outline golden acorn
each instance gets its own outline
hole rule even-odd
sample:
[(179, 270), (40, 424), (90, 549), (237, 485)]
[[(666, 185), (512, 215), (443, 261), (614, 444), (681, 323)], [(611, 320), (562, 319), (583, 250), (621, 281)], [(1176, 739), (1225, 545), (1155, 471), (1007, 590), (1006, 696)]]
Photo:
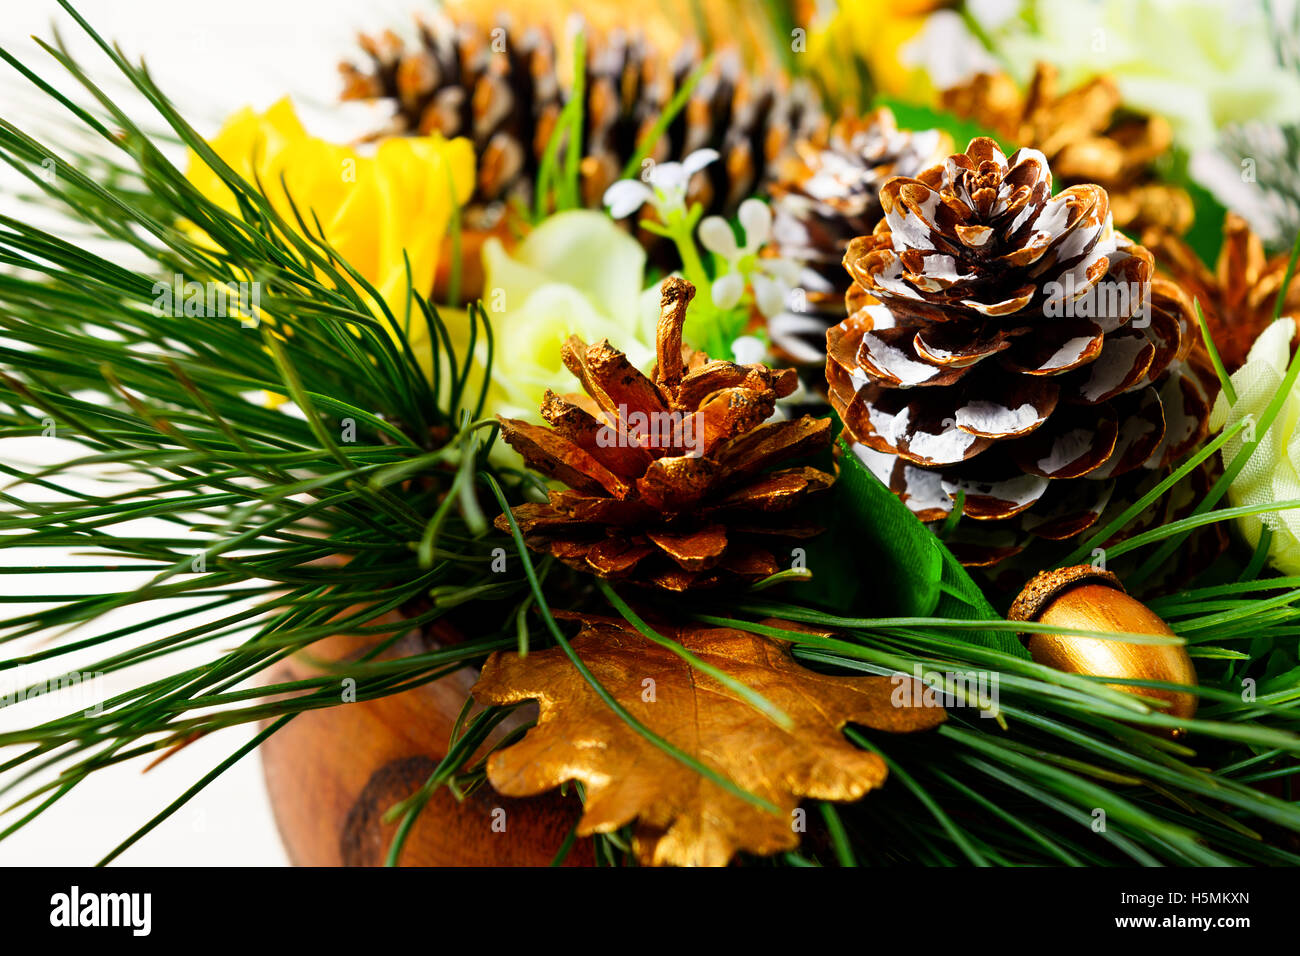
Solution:
[[(1051, 634), (1032, 634), (1026, 644), (1034, 661), (1069, 673), (1136, 680), (1150, 680), (1193, 686), (1198, 682), (1192, 661), (1183, 645), (1149, 645), (1105, 639), (1107, 632), (1174, 636), (1168, 625), (1141, 602), (1128, 595), (1115, 574), (1085, 565), (1040, 572), (1024, 587), (1007, 614), (1011, 620), (1037, 622), (1095, 632), (1096, 638)], [(1116, 685), (1118, 689), (1167, 702), (1166, 714), (1183, 719), (1194, 717), (1198, 699), (1194, 692)]]

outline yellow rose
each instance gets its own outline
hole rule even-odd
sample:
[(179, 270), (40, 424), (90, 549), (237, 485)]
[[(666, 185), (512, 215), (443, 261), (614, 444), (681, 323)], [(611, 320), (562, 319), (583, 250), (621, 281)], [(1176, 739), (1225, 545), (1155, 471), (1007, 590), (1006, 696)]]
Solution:
[[(314, 228), (313, 215), (320, 223), (325, 239), (359, 274), (372, 284), (400, 322), (407, 311), (407, 278), (405, 257), (409, 257), (412, 287), (417, 294), (428, 295), (433, 288), (438, 259), (455, 207), (467, 202), (475, 182), (475, 157), (468, 139), (447, 140), (439, 136), (386, 139), (369, 155), (307, 134), (288, 99), (283, 99), (261, 115), (247, 108), (232, 116), (210, 143), (215, 152), (248, 182), (261, 182), (275, 211), (290, 225), (297, 228), (290, 197), (305, 221)], [(238, 212), (235, 197), (216, 173), (191, 151), (187, 176), (205, 195), (229, 211)], [(412, 321), (413, 339), (422, 337), (422, 322)]]
[(835, 101), (856, 104), (859, 109), (865, 109), (870, 98), (854, 68), (854, 63), (865, 63), (877, 93), (919, 102), (929, 101), (934, 95), (934, 88), (923, 65), (906, 63), (902, 50), (919, 37), (930, 14), (946, 4), (937, 0), (840, 0), (833, 15), (811, 25), (808, 38), (808, 59)]

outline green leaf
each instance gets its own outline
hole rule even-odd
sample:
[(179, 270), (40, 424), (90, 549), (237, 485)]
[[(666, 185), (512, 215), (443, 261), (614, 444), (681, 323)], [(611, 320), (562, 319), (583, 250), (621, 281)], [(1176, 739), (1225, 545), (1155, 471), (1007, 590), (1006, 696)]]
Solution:
[[(841, 438), (840, 474), (835, 486), (837, 535), (848, 547), (837, 553), (855, 555), (858, 559), (851, 562), (861, 588), (872, 601), (877, 611), (912, 617), (932, 617), (940, 601), (943, 561), (936, 537), (866, 467)], [(814, 565), (814, 575), (821, 572)]]
[[(939, 616), (962, 620), (988, 620), (1000, 617), (954, 555), (903, 503), (870, 472), (841, 437), (840, 473), (834, 492), (834, 521), (827, 535), (836, 554), (855, 554), (858, 560), (837, 563), (851, 566), (856, 579), (848, 585), (850, 595), (864, 594), (872, 603), (873, 613), (892, 613), (907, 617)], [(961, 639), (1028, 659), (1028, 653), (1013, 635), (981, 631), (961, 632)], [(815, 581), (822, 576), (823, 562), (812, 564)], [(845, 587), (840, 581), (825, 582), (835, 589)]]

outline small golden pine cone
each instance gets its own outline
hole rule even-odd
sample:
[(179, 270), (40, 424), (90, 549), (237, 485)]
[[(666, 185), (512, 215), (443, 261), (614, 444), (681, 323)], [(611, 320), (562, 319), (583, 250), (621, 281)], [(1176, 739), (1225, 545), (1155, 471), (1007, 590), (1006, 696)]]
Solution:
[[(832, 438), (829, 419), (770, 420), (778, 399), (790, 395), (798, 384), (795, 371), (713, 360), (682, 345), (682, 328), (694, 286), (672, 277), (663, 283), (655, 370), (647, 378), (605, 340), (592, 346), (573, 336), (561, 347), (564, 364), (579, 380), (586, 394), (562, 397), (548, 392), (541, 411), (550, 428), (501, 417), (503, 437), (531, 466), (568, 486), (550, 491), (547, 504), (527, 503), (511, 509), (531, 549), (553, 555), (570, 566), (606, 577), (676, 591), (761, 579), (781, 570), (775, 542), (810, 537), (822, 530), (799, 516), (800, 506), (833, 484), (833, 475), (809, 466), (773, 467), (827, 448)], [(509, 530), (508, 517), (500, 515), (496, 527)]]
[[(1157, 267), (1186, 290), (1201, 306), (1212, 338), (1229, 373), (1242, 367), (1253, 342), (1273, 320), (1276, 301), (1287, 275), (1289, 255), (1285, 253), (1267, 257), (1262, 241), (1239, 214), (1226, 212), (1223, 224), (1223, 243), (1213, 271), (1206, 267), (1196, 252), (1182, 239), (1166, 230), (1150, 228), (1141, 240), (1154, 254)], [(1296, 338), (1300, 340), (1300, 275), (1293, 275), (1284, 295), (1281, 316), (1293, 318), (1297, 326)]]

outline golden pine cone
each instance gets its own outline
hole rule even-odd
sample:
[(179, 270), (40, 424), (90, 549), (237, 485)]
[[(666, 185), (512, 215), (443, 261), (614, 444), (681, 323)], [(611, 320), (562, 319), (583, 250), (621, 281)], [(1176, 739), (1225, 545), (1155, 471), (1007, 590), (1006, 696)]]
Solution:
[[(541, 412), (551, 428), (501, 417), (503, 438), (533, 467), (568, 486), (549, 492), (547, 504), (526, 503), (512, 509), (531, 550), (552, 554), (568, 565), (606, 577), (676, 591), (761, 579), (782, 569), (772, 549), (777, 541), (809, 537), (821, 530), (799, 519), (798, 508), (833, 483), (833, 475), (805, 465), (774, 470), (772, 466), (828, 448), (831, 438), (829, 419), (770, 420), (777, 400), (790, 394), (798, 384), (795, 371), (713, 360), (682, 345), (682, 328), (694, 286), (674, 277), (663, 282), (661, 315), (657, 329), (657, 364), (649, 379), (606, 341), (592, 346), (573, 336), (562, 347), (563, 362), (581, 383), (586, 395), (562, 397), (548, 392)], [(509, 530), (508, 516), (500, 515), (496, 527)]]
[(794, 147), (795, 154), (780, 162), (777, 176), (770, 187), (774, 217), (774, 238), (779, 256), (802, 265), (803, 271), (799, 284), (806, 296), (803, 310), (788, 310), (770, 319), (767, 327), (774, 348), (784, 357), (799, 365), (821, 365), (825, 360), (826, 331), (845, 317), (844, 301), (850, 282), (841, 261), (851, 239), (872, 232), (882, 215), (878, 191), (893, 176), (915, 176), (953, 151), (951, 137), (937, 130), (914, 131), (900, 130), (890, 109), (883, 107), (864, 117), (846, 117), (834, 123), (825, 141), (800, 140)]
[(1204, 438), (1209, 405), (1199, 377), (1187, 363), (1199, 334), (1190, 300), (1175, 283), (1153, 278), (1152, 254), (1113, 229), (1104, 188), (1077, 184), (1053, 196), (1051, 171), (1041, 151), (1021, 148), (1008, 160), (992, 139), (981, 138), (916, 179), (893, 178), (880, 193), (885, 216), (872, 235), (853, 240), (843, 261), (854, 281), (848, 300), (852, 315), (828, 333), (827, 376), (831, 400), (861, 458), (923, 521), (945, 519), (960, 494), (972, 542), (954, 548), (967, 563), (992, 563), (1020, 550), (1031, 535), (1060, 541), (1081, 534), (1143, 477), (1162, 470)]
[(1164, 118), (1121, 112), (1121, 95), (1113, 78), (1100, 76), (1064, 93), (1058, 92), (1058, 72), (1054, 66), (1040, 62), (1024, 93), (1006, 73), (981, 74), (940, 94), (943, 108), (963, 118), (971, 119), (1008, 142), (1036, 148), (1046, 156), (1060, 185), (1098, 184), (1108, 191), (1114, 225), (1137, 234), (1153, 226), (1179, 235), (1190, 229), (1194, 214), (1191, 199), (1183, 189), (1156, 181), (1152, 163), (1167, 152), (1172, 143), (1172, 129)]
[[(1230, 373), (1240, 368), (1256, 338), (1273, 320), (1276, 301), (1286, 277), (1289, 255), (1284, 253), (1267, 258), (1262, 242), (1240, 215), (1228, 211), (1223, 222), (1224, 240), (1213, 273), (1208, 269), (1197, 254), (1179, 237), (1159, 229), (1152, 229), (1143, 235), (1143, 243), (1152, 249), (1158, 266), (1200, 303), (1209, 330), (1226, 368)], [(1293, 276), (1285, 294), (1281, 316), (1294, 318), (1300, 337), (1300, 277)]]
[[(394, 105), (393, 121), (385, 135), (438, 133), (471, 138), (478, 157), (478, 183), (469, 209), (471, 218), (509, 199), (530, 204), (539, 166), (571, 89), (552, 34), (542, 26), (453, 22), (445, 18), (420, 24), (419, 44), (409, 48), (393, 33), (360, 38), (369, 65), (340, 64), (346, 100), (387, 100)], [(680, 160), (697, 149), (715, 148), (722, 158), (696, 177), (689, 200), (702, 202), (706, 211), (730, 214), (763, 184), (772, 166), (795, 139), (824, 129), (824, 116), (812, 86), (772, 71), (764, 75), (747, 73), (736, 50), (722, 51), (648, 156), (656, 162)], [(643, 140), (703, 60), (698, 44), (687, 40), (670, 58), (639, 33), (588, 33), (581, 171), (582, 203), (597, 209), (608, 186), (617, 181)]]

